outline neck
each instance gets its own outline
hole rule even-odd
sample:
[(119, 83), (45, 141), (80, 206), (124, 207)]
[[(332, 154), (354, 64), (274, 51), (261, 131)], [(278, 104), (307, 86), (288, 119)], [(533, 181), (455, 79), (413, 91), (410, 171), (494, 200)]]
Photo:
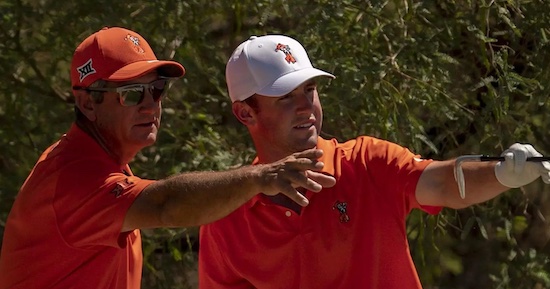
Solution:
[(106, 151), (108, 155), (118, 163), (121, 167), (125, 167), (133, 158), (138, 152), (124, 154), (121, 149), (116, 149), (117, 145), (113, 142), (108, 141), (108, 137), (105, 137), (95, 123), (87, 120), (78, 120), (74, 123), (81, 129), (90, 136)]
[(274, 162), (284, 158), (292, 154), (293, 153), (286, 153), (277, 151), (272, 148), (268, 148), (267, 150), (262, 147), (258, 146), (256, 146), (256, 150), (257, 156), (259, 163), (261, 163), (265, 164)]

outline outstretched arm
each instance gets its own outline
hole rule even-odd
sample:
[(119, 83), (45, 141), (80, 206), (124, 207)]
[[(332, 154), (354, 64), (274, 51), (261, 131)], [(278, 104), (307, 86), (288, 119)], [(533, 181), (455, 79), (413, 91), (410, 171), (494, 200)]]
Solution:
[(421, 205), (442, 206), (458, 209), (489, 200), (510, 188), (520, 187), (528, 184), (541, 177), (545, 183), (550, 183), (550, 162), (526, 162), (527, 157), (543, 156), (530, 145), (526, 144), (514, 144), (501, 155), (507, 159), (503, 162), (480, 162), (464, 163), (462, 167), (464, 174), (466, 193), (466, 199), (461, 199), (457, 183), (454, 177), (454, 160), (433, 162), (425, 169), (420, 178), (416, 190), (416, 198)]
[(420, 178), (416, 188), (416, 197), (419, 204), (431, 206), (440, 206), (458, 209), (489, 200), (495, 197), (509, 188), (501, 184), (495, 177), (495, 168), (496, 162), (485, 162), (465, 163), (462, 165), (467, 191), (465, 200), (461, 198), (459, 192), (457, 183), (454, 177), (454, 160), (448, 160), (446, 161), (436, 161), (427, 166)]
[(197, 226), (211, 222), (224, 217), (260, 192), (269, 195), (284, 194), (299, 204), (305, 207), (309, 201), (294, 188), (302, 187), (315, 192), (319, 191), (324, 187), (332, 187), (335, 183), (335, 179), (318, 172), (323, 168), (324, 164), (316, 160), (322, 155), (322, 151), (315, 149), (310, 149), (290, 156), (274, 163), (251, 166), (247, 166), (232, 170), (215, 172), (196, 172), (180, 174), (154, 183), (145, 188), (136, 199), (126, 214), (122, 232), (140, 228)]

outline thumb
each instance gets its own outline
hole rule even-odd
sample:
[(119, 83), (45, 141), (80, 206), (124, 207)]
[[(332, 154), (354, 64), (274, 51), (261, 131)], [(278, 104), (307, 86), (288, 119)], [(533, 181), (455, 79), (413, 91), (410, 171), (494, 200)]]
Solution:
[(505, 167), (507, 171), (515, 171), (516, 170), (514, 160), (514, 155), (513, 153), (508, 151), (509, 152), (505, 152), (500, 156), (503, 156), (505, 160), (500, 162), (500, 166), (501, 166)]
[(514, 172), (517, 174), (519, 174), (523, 172), (526, 162), (527, 156), (525, 151), (521, 150), (517, 150), (512, 153), (512, 161), (514, 165)]

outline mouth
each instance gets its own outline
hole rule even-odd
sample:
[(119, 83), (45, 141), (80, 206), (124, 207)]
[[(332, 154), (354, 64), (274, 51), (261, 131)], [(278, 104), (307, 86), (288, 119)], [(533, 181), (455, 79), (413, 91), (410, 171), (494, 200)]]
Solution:
[(157, 121), (152, 121), (148, 122), (145, 122), (137, 124), (134, 126), (141, 127), (150, 127), (157, 126), (158, 128), (158, 124)]
[(314, 125), (311, 123), (306, 123), (308, 124), (297, 125), (299, 126), (294, 126), (295, 129), (306, 129), (311, 127), (312, 126)]
[(315, 125), (315, 121), (314, 119), (310, 119), (305, 122), (303, 122), (300, 124), (293, 127), (295, 129), (308, 129)]
[(147, 123), (138, 124), (135, 126), (142, 127), (149, 127), (154, 125), (154, 122), (151, 122)]

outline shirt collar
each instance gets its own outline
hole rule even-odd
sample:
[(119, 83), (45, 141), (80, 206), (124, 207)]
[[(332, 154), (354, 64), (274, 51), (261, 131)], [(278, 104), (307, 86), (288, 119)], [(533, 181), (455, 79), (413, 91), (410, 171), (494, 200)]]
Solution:
[[(83, 130), (75, 123), (73, 123), (70, 128), (68, 132), (63, 136), (71, 145), (80, 148), (75, 151), (84, 152), (90, 155), (103, 155), (107, 158), (115, 162), (112, 158), (99, 144), (99, 143)], [(121, 167), (122, 172), (130, 176), (134, 176), (128, 164), (126, 164)]]

